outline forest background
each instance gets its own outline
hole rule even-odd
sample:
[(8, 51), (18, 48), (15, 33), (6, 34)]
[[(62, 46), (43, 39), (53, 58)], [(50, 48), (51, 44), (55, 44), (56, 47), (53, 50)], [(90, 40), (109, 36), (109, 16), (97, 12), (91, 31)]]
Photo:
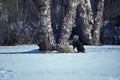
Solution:
[(50, 50), (56, 45), (60, 47), (60, 46), (68, 43), (72, 40), (74, 35), (79, 35), (80, 39), (84, 44), (89, 45), (93, 45), (112, 44), (119, 45), (120, 43), (120, 4), (119, 6), (120, 0), (0, 0), (0, 45), (8, 45), (29, 44), (40, 44), (41, 47), (46, 50)]

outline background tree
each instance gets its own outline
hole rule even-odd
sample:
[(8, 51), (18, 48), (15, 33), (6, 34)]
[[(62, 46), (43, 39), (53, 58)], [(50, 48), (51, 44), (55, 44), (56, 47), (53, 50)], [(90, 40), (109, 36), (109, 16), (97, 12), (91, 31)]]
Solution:
[(119, 31), (120, 33), (120, 4), (119, 6), (120, 0), (115, 1), (117, 0), (105, 0), (104, 5), (105, 3), (104, 10), (104, 15), (103, 20), (104, 18), (103, 26), (101, 28), (101, 42), (104, 44), (120, 44), (120, 36), (119, 38), (120, 34)]
[(94, 19), (94, 23), (92, 31), (93, 43), (95, 45), (100, 45), (100, 28), (102, 24), (103, 20), (103, 16), (104, 6), (104, 0), (91, 0), (91, 1), (93, 5), (93, 11), (94, 15), (93, 13), (94, 17), (93, 15)]

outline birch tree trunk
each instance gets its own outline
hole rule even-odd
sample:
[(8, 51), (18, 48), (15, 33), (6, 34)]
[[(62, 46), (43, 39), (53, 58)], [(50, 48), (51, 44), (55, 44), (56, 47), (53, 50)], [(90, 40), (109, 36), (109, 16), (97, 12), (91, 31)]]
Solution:
[(54, 39), (53, 34), (51, 23), (51, 12), (50, 5), (51, 1), (49, 0), (36, 0), (36, 2), (35, 2), (37, 6), (38, 12), (38, 21), (37, 36), (38, 38), (37, 43), (40, 48), (40, 51), (44, 51), (53, 50), (54, 46), (55, 48), (55, 43)]
[(69, 38), (71, 34), (72, 28), (74, 24), (76, 16), (76, 11), (78, 3), (79, 3), (78, 0), (69, 0), (69, 4), (67, 10), (68, 8), (68, 12), (66, 13), (65, 14), (65, 15), (61, 24), (60, 28), (59, 32), (60, 30), (58, 38), (58, 42), (57, 42), (59, 46), (67, 44), (69, 43), (67, 43)]
[(84, 44), (92, 44), (92, 33), (91, 33), (93, 26), (94, 22), (93, 24), (93, 15), (91, 6), (90, 1), (91, 0), (81, 0), (78, 8), (78, 14), (77, 21), (77, 25), (79, 32), (78, 33), (80, 37), (80, 38)]
[[(93, 40), (93, 44), (96, 45), (100, 45), (100, 27), (102, 23), (103, 19), (103, 15), (104, 5), (104, 0), (98, 0), (96, 7), (97, 8), (95, 13), (94, 11), (94, 24), (92, 34)], [(95, 8), (95, 7), (94, 6), (94, 8)]]

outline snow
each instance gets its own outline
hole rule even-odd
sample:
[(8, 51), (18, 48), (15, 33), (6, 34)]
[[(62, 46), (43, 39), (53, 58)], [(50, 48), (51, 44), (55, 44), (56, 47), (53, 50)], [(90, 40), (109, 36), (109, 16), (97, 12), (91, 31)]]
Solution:
[(104, 28), (110, 21), (109, 20), (105, 20), (103, 23)]
[[(85, 46), (86, 52), (87, 53), (75, 53), (53, 54), (54, 53), (46, 54), (40, 54), (38, 51), (38, 46), (34, 45), (21, 45), (19, 46), (0, 46), (0, 80), (120, 80), (120, 46), (114, 46), (110, 45), (102, 46)], [(12, 54), (7, 54), (10, 53)]]

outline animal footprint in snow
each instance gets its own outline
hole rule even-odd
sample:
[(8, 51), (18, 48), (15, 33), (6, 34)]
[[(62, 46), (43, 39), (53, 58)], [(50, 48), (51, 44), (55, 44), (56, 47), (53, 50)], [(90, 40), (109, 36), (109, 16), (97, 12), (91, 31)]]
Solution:
[(13, 76), (14, 72), (11, 70), (6, 69), (4, 68), (0, 68), (0, 80), (7, 80), (11, 78), (13, 78)]

